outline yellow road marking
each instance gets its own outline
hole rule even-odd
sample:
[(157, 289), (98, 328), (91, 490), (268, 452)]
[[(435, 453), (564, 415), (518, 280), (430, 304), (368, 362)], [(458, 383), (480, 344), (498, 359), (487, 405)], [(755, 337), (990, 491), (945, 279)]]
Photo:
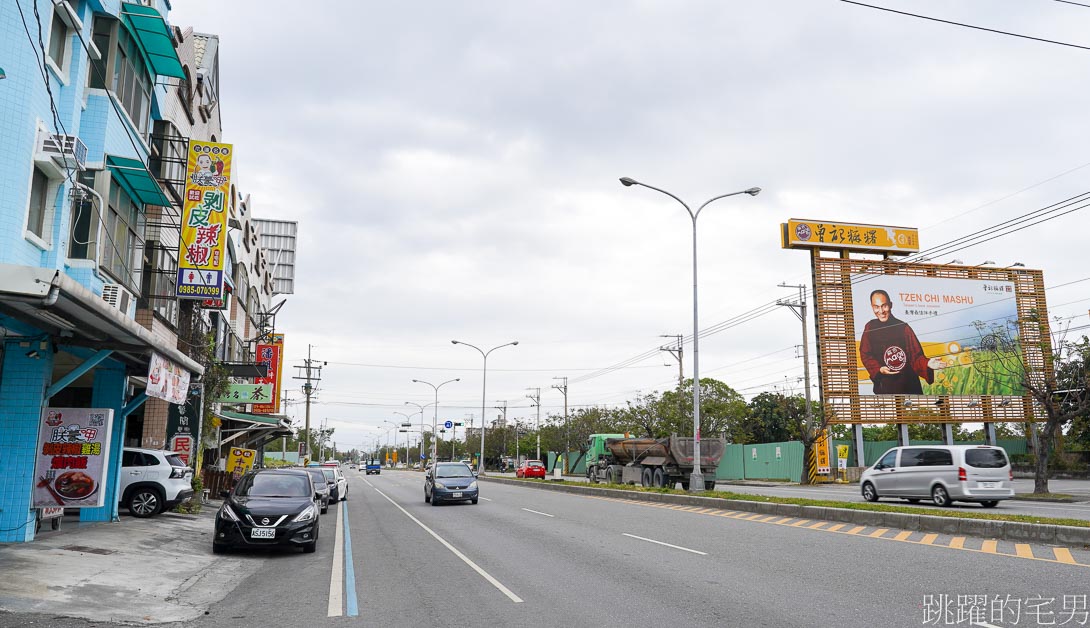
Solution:
[(997, 553), (997, 540), (985, 540), (980, 550), (985, 553)]
[(1073, 557), (1070, 551), (1066, 548), (1052, 548), (1057, 562), (1068, 564), (1078, 564)]
[(876, 530), (867, 536), (876, 538), (878, 537), (882, 537), (885, 533), (889, 531), (889, 529), (881, 528)]
[(1023, 558), (1034, 558), (1034, 556), (1030, 545), (1026, 544), (1019, 543), (1015, 545), (1016, 555)]
[(790, 517), (785, 517), (775, 522), (778, 525), (783, 524), (787, 522), (792, 520), (792, 518)]
[(963, 537), (954, 537), (951, 541), (949, 547), (956, 549), (963, 549), (965, 538)]
[(919, 542), (920, 544), (929, 545), (933, 544), (937, 538), (938, 534), (926, 534)]
[(803, 524), (810, 523), (810, 520), (804, 519), (802, 519), (790, 525), (794, 527), (802, 526)]
[(866, 526), (857, 526), (846, 532), (848, 534), (855, 535), (864, 530)]
[(827, 522), (818, 522), (811, 525), (807, 526), (807, 528), (812, 529), (820, 529), (827, 525)]
[(773, 520), (778, 518), (778, 516), (772, 515), (774, 516), (770, 516), (760, 519), (759, 522), (764, 523), (770, 522)]
[(894, 540), (900, 541), (904, 541), (908, 540), (912, 533), (913, 532), (907, 531), (903, 531), (895, 535)]
[(836, 524), (827, 529), (827, 531), (831, 532), (835, 532), (843, 528), (847, 524)]

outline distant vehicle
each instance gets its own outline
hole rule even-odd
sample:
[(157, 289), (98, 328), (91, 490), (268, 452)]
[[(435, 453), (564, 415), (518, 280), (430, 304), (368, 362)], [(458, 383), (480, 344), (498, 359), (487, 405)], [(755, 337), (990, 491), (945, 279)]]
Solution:
[(977, 502), (986, 508), (993, 508), (1002, 500), (1010, 499), (1014, 496), (1012, 470), (1004, 448), (983, 445), (930, 445), (898, 447), (888, 450), (875, 465), (863, 471), (860, 480), (861, 493), (866, 500), (873, 502), (885, 497), (905, 499), (911, 503), (917, 503), (923, 499), (929, 499), (942, 508), (956, 501)]
[(300, 546), (306, 554), (316, 552), (319, 530), (319, 503), (309, 474), (298, 469), (261, 469), (246, 473), (231, 492), (223, 491), (224, 501), (214, 521), (213, 552), (218, 554), (234, 547), (264, 547), (278, 545)]
[[(694, 441), (693, 437), (680, 437), (673, 435), (667, 438), (627, 438), (621, 434), (593, 434), (589, 436), (586, 457), (587, 478), (592, 483), (603, 482), (612, 483), (635, 484), (642, 486), (671, 487), (680, 482), (685, 490), (689, 490), (690, 476), (693, 470)], [(721, 438), (701, 438), (700, 443), (700, 466), (704, 479), (704, 490), (714, 490), (717, 467), (726, 450), (726, 441)]]
[(372, 474), (380, 474), (382, 466), (380, 460), (376, 459), (368, 460), (365, 467), (365, 474), (369, 475)]
[(517, 468), (515, 473), (517, 478), (540, 478), (544, 479), (546, 476), (546, 470), (545, 466), (541, 461), (535, 460), (526, 460)]
[(451, 462), (440, 462), (430, 467), (425, 477), (424, 494), (426, 502), (436, 506), (442, 501), (469, 501), (473, 504), (478, 504), (479, 492), (476, 474), (466, 464)]
[(349, 469), (355, 470), (357, 467), (358, 466), (354, 463), (352, 463), (349, 465)]
[(328, 510), (328, 506), (331, 499), (331, 488), (334, 484), (327, 481), (325, 470), (317, 467), (303, 469), (311, 476), (316, 492), (319, 496), (321, 507), (321, 513), (326, 514)]
[(150, 517), (190, 499), (195, 494), (192, 485), (193, 471), (176, 455), (169, 451), (135, 448), (124, 448), (122, 454), (122, 462), (119, 488), (120, 502), (134, 517), (143, 518)]

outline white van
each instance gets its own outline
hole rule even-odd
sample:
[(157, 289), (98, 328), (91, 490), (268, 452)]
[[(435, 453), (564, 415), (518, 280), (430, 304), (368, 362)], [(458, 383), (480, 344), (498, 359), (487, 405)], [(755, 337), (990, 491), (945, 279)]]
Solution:
[(922, 445), (891, 448), (874, 465), (863, 472), (860, 480), (861, 492), (865, 500), (873, 502), (883, 498), (900, 498), (915, 504), (923, 499), (930, 499), (938, 506), (948, 506), (954, 501), (976, 502), (987, 508), (995, 507), (999, 501), (1014, 497), (1012, 470), (1005, 451), (1000, 447), (981, 445)]

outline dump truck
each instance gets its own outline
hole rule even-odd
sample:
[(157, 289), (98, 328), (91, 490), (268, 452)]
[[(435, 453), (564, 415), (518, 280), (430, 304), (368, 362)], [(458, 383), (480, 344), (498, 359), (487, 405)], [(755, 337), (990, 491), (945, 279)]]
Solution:
[[(591, 484), (601, 482), (672, 488), (679, 482), (688, 491), (693, 465), (694, 438), (674, 435), (664, 438), (630, 438), (623, 434), (593, 434), (589, 436), (586, 457), (586, 475)], [(714, 490), (717, 467), (725, 451), (726, 443), (723, 438), (702, 438), (700, 442), (700, 464), (706, 490)]]

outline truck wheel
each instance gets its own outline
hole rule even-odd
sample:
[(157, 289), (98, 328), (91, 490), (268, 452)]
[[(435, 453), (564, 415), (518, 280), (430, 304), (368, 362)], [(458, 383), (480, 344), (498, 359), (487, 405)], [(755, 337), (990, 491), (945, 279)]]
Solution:
[(641, 486), (648, 487), (652, 485), (653, 479), (653, 474), (650, 468), (644, 468), (641, 475)]
[(705, 484), (705, 490), (708, 491), (714, 491), (715, 489), (716, 481), (714, 480), (706, 480), (704, 484)]
[(598, 484), (597, 467), (590, 467), (587, 471), (587, 475), (589, 483), (594, 484)]
[(685, 491), (689, 491), (690, 485), (689, 481), (682, 481), (681, 484), (683, 490)]
[(656, 468), (653, 473), (653, 486), (659, 488), (664, 487), (664, 479), (663, 472), (661, 468)]

